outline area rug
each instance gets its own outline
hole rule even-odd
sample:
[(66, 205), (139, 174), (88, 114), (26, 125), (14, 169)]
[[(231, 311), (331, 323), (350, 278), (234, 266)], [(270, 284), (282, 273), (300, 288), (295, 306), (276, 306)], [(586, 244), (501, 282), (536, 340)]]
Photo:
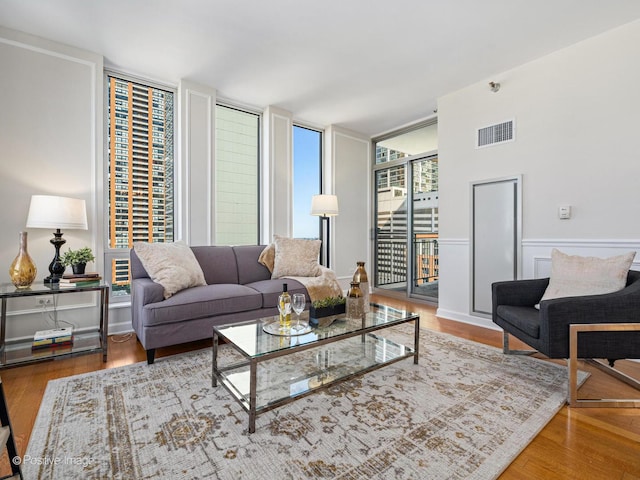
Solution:
[[(407, 359), (324, 390), (258, 416), (255, 433), (247, 434), (248, 415), (223, 387), (211, 387), (211, 351), (207, 349), (157, 360), (152, 366), (142, 363), (49, 381), (22, 466), (26, 479), (276, 479), (490, 479), (498, 476), (566, 402), (567, 368), (528, 357), (503, 355), (501, 350), (424, 329), (421, 334), (419, 366)], [(411, 346), (411, 325), (394, 328), (389, 334)], [(285, 356), (268, 368), (296, 369), (297, 360)], [(225, 344), (221, 348), (222, 356), (233, 355)]]

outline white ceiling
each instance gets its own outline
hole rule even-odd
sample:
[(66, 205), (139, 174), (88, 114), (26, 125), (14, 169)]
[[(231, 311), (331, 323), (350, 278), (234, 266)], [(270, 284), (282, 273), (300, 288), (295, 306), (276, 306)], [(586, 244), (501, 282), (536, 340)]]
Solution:
[(501, 80), (492, 76), (640, 17), (640, 0), (623, 0), (305, 0), (0, 0), (0, 25), (103, 54), (105, 66), (176, 85), (181, 77), (217, 88), (218, 96), (260, 108), (272, 105), (291, 111), (296, 120), (318, 126), (339, 125), (369, 135), (376, 135), (433, 115), (438, 97), (479, 81)]

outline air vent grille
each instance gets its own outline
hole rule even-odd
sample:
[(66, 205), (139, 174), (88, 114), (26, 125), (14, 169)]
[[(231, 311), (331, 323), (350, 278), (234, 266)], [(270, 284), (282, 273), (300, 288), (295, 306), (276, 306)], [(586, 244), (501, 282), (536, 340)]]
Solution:
[(477, 129), (477, 148), (481, 148), (513, 141), (515, 132), (514, 127), (514, 120), (510, 120), (501, 123)]

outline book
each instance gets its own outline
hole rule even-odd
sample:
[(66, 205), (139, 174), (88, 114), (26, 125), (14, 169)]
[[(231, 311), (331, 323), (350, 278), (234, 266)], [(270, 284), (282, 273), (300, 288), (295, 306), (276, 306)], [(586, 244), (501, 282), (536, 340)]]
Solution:
[(68, 336), (53, 338), (46, 338), (32, 341), (32, 345), (36, 346), (41, 345), (51, 345), (53, 344), (67, 342), (72, 340), (73, 336)]
[(60, 279), (59, 283), (94, 283), (99, 282), (102, 278), (101, 276), (98, 276), (94, 277), (86, 277), (68, 278), (64, 278)]
[(100, 285), (100, 281), (99, 280), (96, 280), (92, 281), (70, 282), (59, 282), (58, 286), (60, 287), (58, 288), (72, 287), (91, 286), (95, 286)]
[(100, 274), (97, 272), (86, 272), (88, 273), (80, 274), (63, 274), (62, 279), (83, 279), (100, 278)]
[(46, 330), (36, 331), (34, 335), (34, 341), (46, 339), (55, 339), (65, 337), (71, 337), (73, 329), (72, 327), (66, 327), (62, 328), (57, 328)]
[(73, 337), (70, 337), (68, 340), (51, 343), (39, 344), (32, 344), (32, 350), (38, 350), (47, 348), (50, 349), (55, 349), (63, 347), (69, 347), (73, 345)]

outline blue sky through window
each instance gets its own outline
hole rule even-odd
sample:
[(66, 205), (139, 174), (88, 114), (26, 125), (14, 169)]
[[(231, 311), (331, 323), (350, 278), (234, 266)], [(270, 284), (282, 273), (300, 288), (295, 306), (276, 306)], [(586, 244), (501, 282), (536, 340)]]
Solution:
[(312, 196), (320, 193), (320, 178), (321, 144), (322, 136), (321, 132), (297, 126), (293, 127), (293, 161), (294, 165), (293, 172), (293, 237), (298, 238), (319, 238), (319, 217), (310, 216)]

